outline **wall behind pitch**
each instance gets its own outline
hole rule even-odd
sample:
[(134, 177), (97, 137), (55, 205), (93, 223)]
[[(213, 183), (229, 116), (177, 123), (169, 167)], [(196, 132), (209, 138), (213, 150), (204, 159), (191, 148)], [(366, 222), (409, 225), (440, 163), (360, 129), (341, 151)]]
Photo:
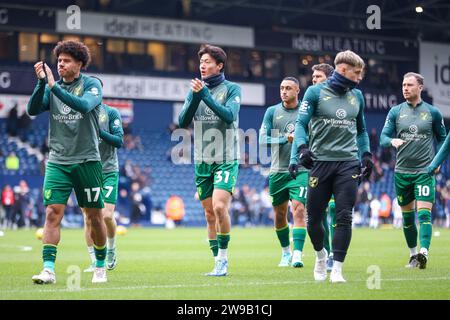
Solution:
[(266, 109), (266, 107), (259, 107), (251, 106), (247, 107), (242, 105), (240, 110), (239, 117), (239, 127), (245, 130), (252, 128), (256, 130), (259, 130), (261, 126), (264, 116)]
[(166, 130), (169, 125), (172, 121), (172, 102), (164, 102), (141, 100), (134, 100), (134, 113), (133, 128), (141, 128), (154, 131)]

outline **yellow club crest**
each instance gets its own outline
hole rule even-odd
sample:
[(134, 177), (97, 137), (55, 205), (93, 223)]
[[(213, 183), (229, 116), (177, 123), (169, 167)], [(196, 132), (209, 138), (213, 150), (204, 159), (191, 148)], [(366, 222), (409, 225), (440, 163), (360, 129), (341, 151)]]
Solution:
[(77, 86), (74, 90), (74, 95), (79, 96), (81, 96), (81, 92), (82, 88), (81, 86)]
[(424, 121), (426, 121), (428, 117), (428, 113), (424, 112), (421, 112), (420, 114), (420, 118)]
[(352, 105), (354, 105), (352, 106), (356, 105), (356, 98), (353, 96), (352, 96), (348, 98), (348, 102)]
[(46, 200), (49, 200), (51, 197), (52, 193), (51, 189), (48, 189), (44, 191), (44, 196)]
[(318, 186), (318, 178), (316, 177), (309, 177), (309, 186), (312, 188), (314, 188)]

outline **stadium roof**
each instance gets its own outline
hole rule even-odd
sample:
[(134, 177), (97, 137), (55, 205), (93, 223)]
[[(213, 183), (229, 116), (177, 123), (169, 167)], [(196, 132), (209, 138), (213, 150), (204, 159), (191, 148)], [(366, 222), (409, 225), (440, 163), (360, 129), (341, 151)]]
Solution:
[[(359, 33), (381, 36), (390, 36), (446, 42), (450, 41), (450, 2), (446, 0), (332, 0), (325, 1), (309, 0), (154, 0), (150, 1), (138, 0), (63, 0), (56, 3), (52, 0), (21, 0), (19, 5), (15, 1), (3, 0), (0, 5), (28, 7), (38, 7), (42, 9), (63, 8), (75, 3), (83, 10), (101, 11), (105, 12), (182, 19), (224, 24), (232, 24), (248, 26), (269, 30), (285, 29), (312, 30), (328, 32)], [(366, 21), (369, 16), (366, 12), (368, 5), (379, 5), (381, 12), (381, 30), (367, 30)], [(419, 4), (423, 9), (423, 13), (417, 13), (416, 8)]]

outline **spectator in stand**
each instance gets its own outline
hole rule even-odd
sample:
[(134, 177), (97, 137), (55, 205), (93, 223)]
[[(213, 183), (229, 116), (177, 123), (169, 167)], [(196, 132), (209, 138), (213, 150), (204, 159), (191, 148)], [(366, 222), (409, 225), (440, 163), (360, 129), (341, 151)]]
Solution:
[(247, 217), (246, 218), (246, 225), (249, 224), (251, 224), (252, 218), (253, 203), (252, 202), (252, 191), (248, 185), (246, 184), (242, 186), (242, 194), (245, 199), (246, 207), (247, 208), (246, 213)]
[(143, 151), (143, 146), (141, 140), (139, 136), (134, 136), (132, 133), (132, 129), (129, 122), (124, 122), (122, 123), (124, 134), (123, 138), (124, 144), (124, 148), (128, 150), (132, 150), (137, 148), (141, 151)]
[(373, 182), (377, 182), (381, 180), (381, 179), (384, 175), (384, 173), (379, 161), (378, 160), (375, 156), (374, 159), (374, 164), (373, 173), (371, 177)]
[(359, 211), (361, 215), (362, 221), (362, 225), (364, 226), (368, 226), (369, 224), (369, 212), (371, 195), (370, 190), (370, 186), (369, 182), (366, 181), (362, 186), (363, 187), (358, 189), (358, 200), (357, 200)]
[(167, 219), (172, 220), (175, 224), (176, 226), (180, 226), (185, 215), (185, 211), (184, 202), (182, 198), (176, 195), (172, 194), (167, 200), (165, 208), (166, 214)]
[(134, 175), (133, 164), (131, 160), (126, 160), (120, 170), (120, 175), (125, 177), (130, 180), (130, 182), (135, 178)]
[(153, 203), (151, 195), (151, 188), (147, 185), (141, 189), (142, 200), (142, 204), (145, 206), (143, 217), (146, 221), (151, 223), (152, 219)]
[(18, 113), (18, 105), (19, 104), (15, 103), (14, 107), (9, 111), (7, 121), (7, 132), (10, 136), (14, 137), (17, 136), (18, 122), (19, 122)]
[(25, 214), (30, 200), (29, 195), (29, 190), (28, 185), (25, 180), (21, 180), (18, 186), (14, 187), (14, 197), (15, 197), (12, 216), (12, 220), (13, 228), (17, 227), (21, 228), (25, 226)]
[(370, 145), (370, 149), (374, 155), (376, 155), (378, 154), (379, 144), (379, 140), (377, 130), (374, 126), (371, 130), (369, 137)]
[(38, 209), (36, 205), (36, 200), (33, 198), (31, 196), (26, 206), (25, 212), (26, 224), (27, 227), (39, 227), (38, 220)]
[(131, 194), (130, 192), (131, 208), (130, 221), (132, 226), (136, 227), (140, 227), (141, 225), (141, 217), (145, 212), (145, 207), (142, 202), (142, 196), (140, 192), (139, 191), (139, 185), (136, 181), (131, 184)]
[(1, 197), (1, 203), (5, 211), (5, 220), (3, 221), (3, 225), (5, 229), (7, 228), (11, 228), (12, 226), (12, 216), (14, 205), (15, 200), (14, 193), (10, 185), (5, 185), (2, 192)]
[(260, 216), (259, 223), (267, 226), (269, 225), (273, 225), (273, 208), (270, 195), (269, 192), (269, 187), (268, 185), (260, 192), (261, 206), (261, 212)]
[(442, 227), (445, 225), (446, 215), (445, 211), (447, 199), (446, 198), (446, 186), (438, 183), (436, 183), (436, 197), (435, 206), (433, 206), (432, 213), (432, 223), (437, 227)]
[(262, 206), (260, 195), (255, 188), (251, 188), (251, 204), (250, 208), (251, 214), (251, 221), (250, 221), (252, 225), (257, 225), (261, 219), (260, 214), (261, 214)]
[(131, 206), (131, 200), (128, 193), (127, 189), (121, 187), (118, 193), (118, 197), (116, 205), (116, 209), (120, 214), (118, 221), (119, 223), (128, 224), (130, 216), (129, 215), (129, 210)]
[(18, 157), (16, 156), (15, 152), (11, 152), (8, 156), (5, 161), (5, 165), (6, 169), (15, 171), (19, 170), (20, 165), (20, 161)]
[(395, 167), (395, 163), (393, 153), (393, 149), (391, 148), (382, 148), (379, 160), (380, 160), (382, 169), (386, 170), (388, 169), (392, 169)]
[(20, 116), (20, 117), (18, 121), (18, 134), (20, 138), (23, 142), (27, 141), (27, 134), (28, 132), (32, 121), (29, 115), (25, 112)]
[(378, 228), (379, 222), (379, 212), (381, 208), (381, 202), (376, 198), (374, 198), (370, 203), (371, 212), (371, 216), (369, 226), (370, 228), (374, 228), (374, 229)]
[(394, 218), (393, 221), (393, 226), (395, 229), (399, 229), (402, 228), (403, 223), (402, 222), (402, 217), (403, 219), (401, 208), (398, 203), (397, 197), (394, 197), (394, 199), (392, 203), (392, 209)]
[(391, 209), (391, 200), (387, 193), (383, 192), (380, 199), (381, 205), (381, 207), (379, 213), (379, 217), (381, 218), (382, 222), (382, 224), (386, 224), (390, 223)]
[(231, 216), (233, 225), (239, 225), (242, 220), (241, 216), (242, 217), (244, 217), (248, 216), (248, 205), (245, 197), (242, 190), (237, 187), (236, 187), (232, 196), (231, 210), (232, 214)]

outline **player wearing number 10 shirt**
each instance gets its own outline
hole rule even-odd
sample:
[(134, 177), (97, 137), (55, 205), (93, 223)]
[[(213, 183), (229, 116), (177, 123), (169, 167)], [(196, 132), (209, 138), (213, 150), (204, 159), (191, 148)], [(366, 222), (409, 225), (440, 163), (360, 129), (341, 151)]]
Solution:
[[(438, 150), (445, 140), (446, 132), (441, 112), (435, 107), (425, 102), (421, 98), (424, 78), (419, 74), (410, 72), (404, 75), (402, 87), (404, 97), (406, 101), (392, 108), (389, 112), (381, 134), (380, 143), (383, 147), (393, 147), (397, 149), (397, 156), (395, 170), (395, 186), (398, 202), (401, 207), (403, 216), (403, 229), (405, 238), (410, 251), (410, 261), (405, 267), (425, 269), (427, 264), (432, 232), (431, 217), (431, 211), (435, 198), (435, 179), (428, 174), (427, 170), (434, 157), (433, 138), (437, 140), (437, 148)], [(420, 226), (419, 233), (421, 249), (417, 253), (417, 244), (418, 232), (415, 221), (415, 215), (416, 209)]]

